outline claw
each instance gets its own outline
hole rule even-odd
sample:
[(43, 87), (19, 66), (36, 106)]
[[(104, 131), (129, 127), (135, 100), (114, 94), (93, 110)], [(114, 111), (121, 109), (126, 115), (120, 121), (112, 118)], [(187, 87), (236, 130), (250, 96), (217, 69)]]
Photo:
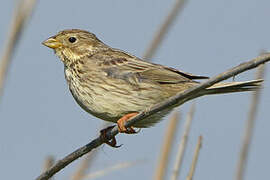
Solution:
[(110, 146), (114, 148), (118, 148), (122, 146), (122, 144), (120, 145), (116, 145), (117, 143), (116, 139), (114, 136), (111, 140), (107, 139), (106, 133), (110, 130), (116, 126), (109, 126), (109, 127), (102, 129), (100, 132), (101, 136), (100, 134), (101, 138), (105, 141), (103, 142)]

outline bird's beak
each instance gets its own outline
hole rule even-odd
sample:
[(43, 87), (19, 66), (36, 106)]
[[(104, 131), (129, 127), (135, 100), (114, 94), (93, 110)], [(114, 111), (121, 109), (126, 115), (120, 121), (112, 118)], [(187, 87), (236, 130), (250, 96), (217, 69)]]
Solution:
[(49, 38), (43, 42), (41, 43), (44, 45), (50, 48), (55, 49), (64, 45), (53, 37), (51, 37)]

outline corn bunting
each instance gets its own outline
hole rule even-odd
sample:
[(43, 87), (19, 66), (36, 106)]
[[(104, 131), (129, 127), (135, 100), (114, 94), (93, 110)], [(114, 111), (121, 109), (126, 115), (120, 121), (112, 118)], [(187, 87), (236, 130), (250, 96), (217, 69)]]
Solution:
[[(53, 49), (56, 54), (64, 64), (65, 76), (71, 92), (75, 100), (84, 110), (101, 119), (117, 123), (119, 132), (132, 133), (136, 133), (132, 127), (126, 128), (124, 125), (126, 121), (141, 111), (165, 100), (168, 98), (199, 84), (198, 79), (205, 79), (208, 77), (202, 76), (198, 76), (161, 65), (145, 61), (137, 57), (120, 50), (112, 48), (101, 41), (93, 34), (83, 30), (74, 29), (62, 31), (43, 42), (44, 45)], [(254, 90), (260, 86), (262, 80), (254, 80), (252, 81), (238, 82), (218, 83), (206, 89), (201, 91), (197, 97), (205, 95), (247, 91)], [(155, 114), (135, 124), (134, 127), (148, 127), (160, 121), (173, 107), (169, 107), (161, 112)]]

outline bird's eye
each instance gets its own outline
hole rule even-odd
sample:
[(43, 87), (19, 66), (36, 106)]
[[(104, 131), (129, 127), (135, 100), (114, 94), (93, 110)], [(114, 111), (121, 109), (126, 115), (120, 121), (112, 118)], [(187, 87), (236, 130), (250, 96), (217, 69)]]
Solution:
[(68, 39), (70, 43), (72, 43), (76, 42), (77, 39), (74, 37), (69, 37), (69, 39)]

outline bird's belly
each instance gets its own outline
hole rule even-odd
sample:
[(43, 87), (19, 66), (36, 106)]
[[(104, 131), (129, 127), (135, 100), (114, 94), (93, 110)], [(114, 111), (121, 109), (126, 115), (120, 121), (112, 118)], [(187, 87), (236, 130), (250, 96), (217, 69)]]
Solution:
[[(97, 117), (107, 121), (115, 122), (121, 117), (128, 113), (141, 111), (163, 100), (157, 90), (154, 94), (150, 89), (152, 88), (145, 88), (141, 89), (137, 87), (128, 86), (120, 87), (116, 85), (103, 84), (99, 83), (90, 85), (82, 85), (81, 81), (74, 79), (68, 83), (71, 92), (73, 96), (79, 105), (86, 111)], [(156, 116), (159, 117), (160, 115)]]

